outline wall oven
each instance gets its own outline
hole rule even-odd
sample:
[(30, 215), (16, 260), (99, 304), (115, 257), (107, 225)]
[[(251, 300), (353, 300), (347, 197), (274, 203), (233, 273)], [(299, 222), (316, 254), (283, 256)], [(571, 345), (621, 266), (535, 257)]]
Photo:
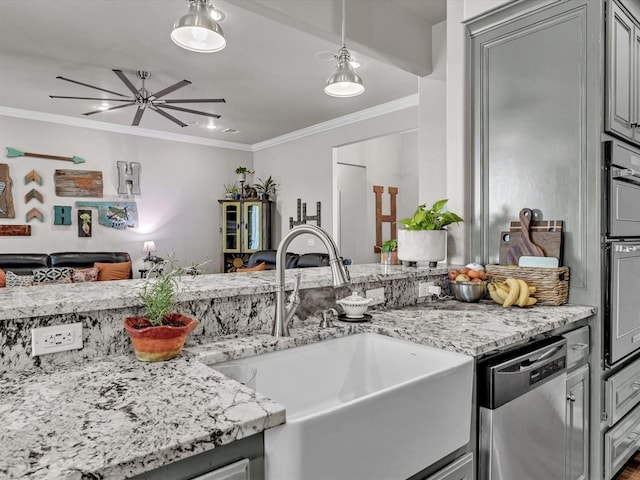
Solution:
[(605, 231), (603, 248), (605, 293), (604, 309), (605, 361), (609, 367), (640, 349), (640, 310), (637, 305), (640, 293), (640, 151), (614, 138), (604, 142), (605, 174)]

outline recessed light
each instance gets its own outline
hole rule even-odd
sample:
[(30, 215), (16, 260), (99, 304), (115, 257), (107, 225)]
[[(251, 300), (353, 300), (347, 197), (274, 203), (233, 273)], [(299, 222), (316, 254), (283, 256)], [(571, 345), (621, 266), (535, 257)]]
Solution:
[(352, 67), (352, 68), (356, 69), (361, 67), (363, 64), (361, 61), (357, 59), (352, 56), (350, 59), (350, 63)]
[(239, 130), (231, 128), (226, 128), (222, 130), (223, 133), (234, 134), (240, 133), (239, 132)]
[(102, 104), (96, 106), (97, 109), (103, 111), (108, 110), (106, 109), (110, 108), (110, 105), (106, 103), (102, 103)]
[(205, 125), (205, 128), (212, 130), (216, 129), (218, 127), (215, 124), (211, 123)]

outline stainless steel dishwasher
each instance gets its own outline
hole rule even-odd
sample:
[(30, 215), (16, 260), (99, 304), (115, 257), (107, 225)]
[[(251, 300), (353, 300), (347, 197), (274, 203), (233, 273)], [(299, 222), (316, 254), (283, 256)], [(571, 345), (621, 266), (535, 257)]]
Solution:
[(551, 337), (480, 361), (478, 365), (479, 447), (478, 480), (564, 480), (565, 470), (565, 452), (566, 356), (567, 352), (566, 339), (559, 337)]

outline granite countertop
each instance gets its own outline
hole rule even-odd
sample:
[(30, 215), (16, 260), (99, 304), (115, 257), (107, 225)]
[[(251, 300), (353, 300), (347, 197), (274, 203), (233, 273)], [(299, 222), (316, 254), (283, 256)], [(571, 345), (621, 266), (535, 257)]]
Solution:
[(474, 356), (479, 356), (589, 317), (596, 311), (594, 307), (565, 305), (560, 307), (538, 306), (528, 309), (504, 308), (490, 303), (469, 304), (447, 301), (393, 310), (372, 311), (372, 321), (365, 323), (338, 322), (335, 328), (319, 331), (316, 325), (294, 328), (290, 338), (275, 338), (265, 333), (224, 338), (212, 344), (190, 347), (180, 357), (168, 362), (145, 364), (135, 361), (132, 356), (114, 356), (50, 372), (14, 372), (0, 375), (0, 425), (0, 478), (40, 479), (125, 478), (233, 441), (281, 424), (286, 420), (284, 407), (209, 368), (205, 364), (276, 350), (360, 332), (375, 332)]
[[(142, 305), (138, 293), (145, 280), (137, 279), (105, 282), (93, 282), (32, 287), (16, 287), (0, 289), (0, 320), (21, 318), (133, 307)], [(196, 276), (184, 276), (180, 278), (179, 302), (207, 299), (234, 297), (240, 295), (248, 295), (275, 292), (275, 270), (254, 272), (209, 274)], [(374, 264), (348, 266), (353, 284), (447, 274), (447, 268), (421, 268)], [(330, 267), (305, 268), (300, 287), (302, 289), (333, 286)], [(285, 282), (288, 289), (292, 288), (296, 271), (291, 269), (285, 272)]]

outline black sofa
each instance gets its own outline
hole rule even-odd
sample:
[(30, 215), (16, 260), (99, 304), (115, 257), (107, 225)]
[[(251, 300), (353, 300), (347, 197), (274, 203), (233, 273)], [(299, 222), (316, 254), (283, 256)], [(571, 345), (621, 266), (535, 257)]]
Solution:
[[(5, 271), (10, 271), (18, 275), (31, 275), (33, 269), (41, 268), (60, 267), (85, 268), (93, 266), (94, 262), (107, 263), (118, 263), (131, 261), (130, 255), (126, 252), (59, 252), (50, 254), (28, 253), (4, 253), (0, 254), (0, 269)], [(134, 278), (131, 268), (129, 274), (129, 278)]]
[[(329, 255), (326, 253), (309, 253), (299, 254), (288, 252), (286, 254), (285, 268), (304, 268), (325, 266), (329, 266)], [(254, 267), (264, 262), (266, 270), (272, 270), (276, 268), (276, 250), (262, 250), (253, 253), (249, 258), (246, 267)]]

